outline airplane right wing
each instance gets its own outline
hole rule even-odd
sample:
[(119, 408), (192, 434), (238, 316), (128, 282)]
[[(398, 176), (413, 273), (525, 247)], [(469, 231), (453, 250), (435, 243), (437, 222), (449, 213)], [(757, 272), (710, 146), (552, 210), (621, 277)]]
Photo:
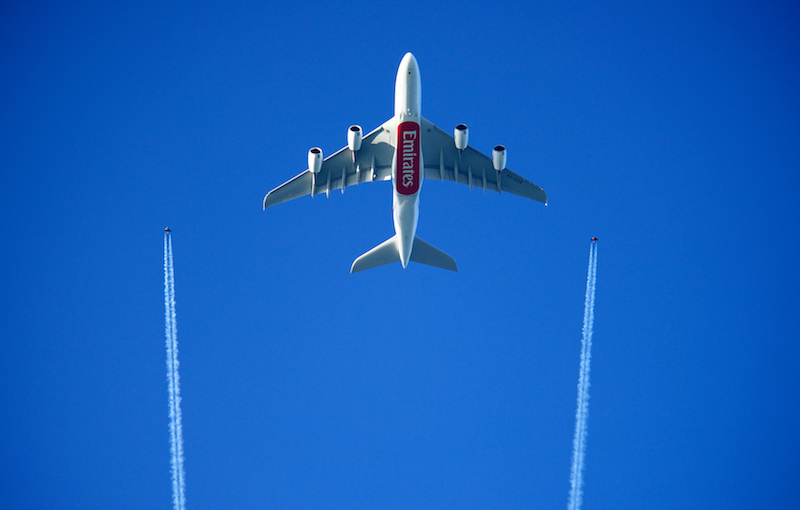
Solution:
[(491, 158), (469, 146), (460, 152), (456, 147), (454, 137), (442, 130), (426, 119), (422, 118), (421, 128), (423, 133), (422, 144), (426, 179), (430, 179), (456, 182), (482, 188), (485, 192), (489, 190), (500, 192), (507, 192), (547, 204), (547, 196), (542, 188), (506, 168), (499, 172), (494, 169)]
[(362, 138), (362, 144), (356, 158), (347, 146), (325, 159), (318, 174), (314, 174), (309, 170), (305, 171), (269, 192), (264, 198), (263, 203), (264, 208), (294, 199), (302, 196), (323, 193), (329, 194), (331, 190), (340, 189), (344, 194), (344, 188), (364, 182), (391, 180), (391, 170), (394, 148), (391, 142), (391, 132), (395, 129), (396, 122), (394, 117)]

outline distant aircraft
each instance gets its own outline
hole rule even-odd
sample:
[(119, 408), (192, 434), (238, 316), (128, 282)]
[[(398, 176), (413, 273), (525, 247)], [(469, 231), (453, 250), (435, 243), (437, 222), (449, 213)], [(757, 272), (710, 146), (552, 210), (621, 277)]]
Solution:
[(592, 236), (591, 241), (594, 243), (598, 241), (598, 238), (597, 237), (593, 237)]
[(168, 233), (172, 231), (167, 227), (167, 228), (164, 229), (164, 232), (168, 232)]
[(543, 189), (506, 168), (506, 148), (500, 144), (495, 147), (491, 158), (468, 146), (468, 127), (459, 123), (451, 136), (421, 116), (421, 79), (417, 59), (408, 52), (401, 61), (396, 78), (394, 116), (362, 138), (362, 128), (357, 125), (350, 126), (347, 133), (348, 145), (324, 160), (320, 147), (310, 148), (308, 155), (308, 169), (268, 193), (263, 200), (264, 208), (310, 194), (324, 193), (329, 196), (330, 191), (361, 183), (393, 180), (393, 216), (396, 235), (356, 259), (350, 268), (352, 273), (399, 261), (405, 269), (410, 261), (455, 271), (459, 270), (453, 258), (416, 236), (419, 213), (419, 195), (424, 178), (456, 182), (499, 192), (504, 191), (547, 204), (547, 196)]

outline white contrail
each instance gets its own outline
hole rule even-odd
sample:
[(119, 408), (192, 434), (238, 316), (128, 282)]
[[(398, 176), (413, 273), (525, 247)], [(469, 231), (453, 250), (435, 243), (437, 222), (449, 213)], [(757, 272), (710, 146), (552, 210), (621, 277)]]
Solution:
[(578, 510), (582, 505), (583, 472), (588, 423), (589, 385), (592, 334), (593, 330), (597, 259), (597, 244), (593, 243), (590, 250), (586, 292), (581, 357), (578, 390), (575, 433), (573, 443), (573, 454), (570, 481), (571, 485), (568, 503), (568, 510)]
[(175, 510), (185, 510), (185, 487), (183, 463), (184, 458), (183, 451), (182, 421), (180, 405), (180, 384), (179, 380), (175, 296), (173, 259), (171, 237), (170, 233), (165, 233), (164, 244), (165, 300), (165, 325), (167, 356), (167, 373), (169, 397), (169, 406), (171, 449), (171, 468), (173, 492), (173, 505)]

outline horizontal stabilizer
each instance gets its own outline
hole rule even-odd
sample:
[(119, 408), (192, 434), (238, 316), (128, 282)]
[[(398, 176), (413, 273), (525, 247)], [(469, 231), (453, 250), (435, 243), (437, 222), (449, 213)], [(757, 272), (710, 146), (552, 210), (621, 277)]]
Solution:
[(400, 257), (395, 235), (389, 239), (357, 258), (353, 263), (350, 272), (353, 273), (369, 269), (391, 263), (400, 261)]
[[(389, 239), (357, 258), (352, 265), (350, 273), (353, 273), (400, 261), (399, 250), (397, 244), (397, 235)], [(415, 237), (410, 260), (414, 262), (458, 272), (457, 263), (452, 257), (421, 239), (419, 237)]]
[(411, 261), (436, 267), (453, 271), (458, 271), (457, 265), (454, 259), (449, 255), (426, 242), (419, 237), (415, 237), (412, 252), (410, 258)]

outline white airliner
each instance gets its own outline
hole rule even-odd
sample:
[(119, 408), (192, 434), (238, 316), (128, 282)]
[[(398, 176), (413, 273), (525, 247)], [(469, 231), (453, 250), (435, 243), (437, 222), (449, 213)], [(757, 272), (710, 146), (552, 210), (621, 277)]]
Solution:
[(421, 116), (421, 79), (417, 60), (410, 52), (402, 58), (396, 77), (394, 117), (362, 138), (362, 128), (355, 124), (348, 129), (348, 145), (324, 160), (321, 149), (315, 146), (308, 153), (308, 169), (270, 192), (264, 197), (263, 208), (310, 194), (326, 193), (360, 183), (393, 180), (393, 218), (396, 235), (357, 258), (350, 267), (352, 273), (399, 261), (404, 268), (412, 261), (454, 271), (458, 268), (453, 258), (416, 236), (419, 213), (419, 196), (424, 178), (462, 183), (498, 192), (504, 191), (547, 204), (547, 196), (543, 189), (506, 168), (506, 149), (501, 144), (495, 147), (491, 158), (468, 146), (468, 130), (465, 124), (458, 124), (452, 137)]

